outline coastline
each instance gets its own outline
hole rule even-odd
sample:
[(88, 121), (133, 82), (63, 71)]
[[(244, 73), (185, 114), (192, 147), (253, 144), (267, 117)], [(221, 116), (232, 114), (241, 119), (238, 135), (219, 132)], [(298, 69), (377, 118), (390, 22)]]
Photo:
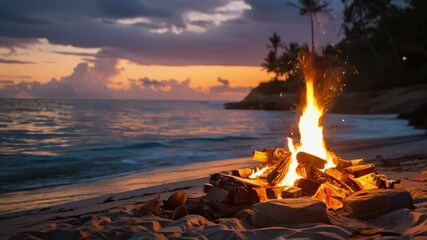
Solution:
[[(90, 213), (99, 212), (114, 208), (127, 209), (123, 206), (151, 199), (160, 194), (160, 199), (166, 199), (174, 191), (181, 189), (189, 195), (201, 193), (203, 184), (208, 181), (209, 174), (216, 172), (256, 166), (257, 162), (248, 157), (198, 163), (175, 167), (166, 168), (93, 182), (42, 189), (36, 189), (26, 193), (18, 192), (10, 193), (7, 198), (1, 197), (3, 211), (0, 215), (0, 225), (3, 229), (1, 237), (33, 229), (38, 229), (43, 224)], [(373, 160), (377, 155), (388, 158), (404, 157), (410, 155), (427, 155), (427, 134), (418, 136), (400, 137), (388, 139), (354, 140), (338, 143), (330, 149), (344, 158), (363, 158), (367, 160)], [(384, 169), (389, 178), (416, 178), (419, 172), (395, 172)], [(401, 187), (418, 187), (425, 188), (425, 182), (416, 182), (403, 179)], [(48, 195), (52, 198), (44, 199)]]
[[(73, 184), (14, 191), (0, 194), (0, 216), (6, 214), (16, 212), (50, 207), (56, 205), (88, 199), (107, 196), (115, 194), (134, 191), (139, 189), (143, 189), (196, 179), (207, 178), (210, 174), (221, 171), (225, 171), (249, 167), (253, 167), (258, 164), (250, 158), (251, 151), (260, 149), (248, 149), (248, 157), (217, 160), (194, 163), (184, 165), (162, 168), (146, 171), (136, 172), (121, 176)], [(406, 155), (427, 154), (427, 150), (419, 146), (427, 146), (427, 134), (422, 135), (416, 135), (375, 139), (358, 139), (342, 141), (325, 142), (329, 149), (344, 159), (354, 159), (363, 158), (367, 160), (375, 159), (377, 155), (388, 158), (400, 157)], [(48, 200), (45, 196), (49, 196)]]

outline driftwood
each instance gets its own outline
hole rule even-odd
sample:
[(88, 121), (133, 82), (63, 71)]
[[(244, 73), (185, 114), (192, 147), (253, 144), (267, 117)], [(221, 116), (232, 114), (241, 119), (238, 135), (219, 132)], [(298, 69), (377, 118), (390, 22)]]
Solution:
[(171, 195), (168, 199), (163, 202), (163, 204), (162, 208), (168, 210), (175, 210), (177, 207), (185, 204), (187, 200), (188, 196), (182, 191), (178, 191)]
[(138, 207), (133, 210), (133, 215), (137, 216), (137, 217), (149, 215), (160, 215), (160, 214), (162, 211), (160, 207), (161, 203), (160, 202), (160, 195), (157, 196), (157, 197), (153, 199), (142, 203), (138, 205)]

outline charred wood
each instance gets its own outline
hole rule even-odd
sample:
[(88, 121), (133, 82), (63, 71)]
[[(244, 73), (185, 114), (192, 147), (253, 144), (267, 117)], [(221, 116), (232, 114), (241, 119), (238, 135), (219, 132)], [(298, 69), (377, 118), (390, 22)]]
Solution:
[(318, 190), (321, 185), (321, 184), (315, 181), (308, 179), (301, 178), (301, 179), (296, 180), (295, 185), (295, 186), (299, 187), (302, 191), (302, 195), (305, 196), (313, 196)]
[(289, 169), (289, 165), (291, 161), (291, 159), (290, 157), (286, 157), (288, 158), (282, 160), (278, 163), (267, 177), (267, 182), (272, 186), (274, 186), (278, 184), (285, 176), (288, 173)]
[(363, 165), (353, 166), (345, 168), (344, 167), (344, 171), (349, 173), (353, 175), (353, 176), (357, 178), (363, 176), (367, 174), (374, 173), (375, 171), (375, 166), (372, 164), (365, 164)]
[(327, 162), (326, 160), (318, 157), (314, 155), (304, 152), (299, 152), (296, 157), (298, 163), (312, 166), (319, 169), (323, 169), (325, 166)]
[(283, 160), (285, 160), (290, 157), (291, 153), (287, 151), (282, 148), (265, 148), (264, 151), (254, 151), (252, 157), (254, 160), (272, 165), (276, 164)]

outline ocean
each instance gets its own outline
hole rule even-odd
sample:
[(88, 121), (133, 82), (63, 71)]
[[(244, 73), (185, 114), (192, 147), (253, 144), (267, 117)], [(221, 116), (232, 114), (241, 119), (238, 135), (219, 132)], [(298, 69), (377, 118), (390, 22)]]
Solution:
[[(249, 157), (254, 149), (262, 150), (266, 146), (274, 147), (285, 146), (285, 137), (297, 135), (297, 115), (291, 111), (271, 111), (223, 110), (223, 102), (195, 101), (100, 100), (33, 100), (0, 99), (0, 193), (91, 181), (155, 169), (201, 162), (240, 157)], [(324, 131), (326, 142), (331, 144), (354, 139), (372, 139), (425, 134), (424, 130), (417, 130), (407, 126), (407, 121), (396, 119), (396, 115), (349, 115), (329, 114), (324, 117)]]

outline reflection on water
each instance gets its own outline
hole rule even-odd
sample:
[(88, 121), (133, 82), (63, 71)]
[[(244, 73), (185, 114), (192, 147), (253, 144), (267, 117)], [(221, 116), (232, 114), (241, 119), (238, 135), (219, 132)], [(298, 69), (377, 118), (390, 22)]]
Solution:
[[(8, 100), (2, 99), (0, 105), (0, 192), (79, 182), (178, 165), (229, 158), (250, 156), (251, 150), (284, 145), (286, 136), (290, 135), (289, 130), (296, 121), (296, 115), (291, 112), (224, 110), (221, 104), (181, 101), (125, 101), (103, 100)], [(371, 138), (421, 134), (424, 133), (407, 127), (405, 121), (397, 120), (391, 115), (362, 116), (331, 115), (325, 117), (325, 133), (328, 146), (350, 139)]]
[[(218, 159), (245, 156), (254, 148), (261, 147), (265, 144), (280, 145), (290, 120), (283, 121), (285, 113), (279, 112), (224, 111), (221, 104), (178, 101), (134, 101), (82, 100), (2, 100), (0, 104), (0, 152), (1, 156), (0, 167), (7, 170), (0, 172), (0, 191), (8, 191), (21, 188), (36, 187), (70, 183), (124, 174), (130, 172)], [(271, 136), (262, 143), (253, 140), (267, 135)], [(272, 131), (272, 126), (279, 128), (281, 132)]]

